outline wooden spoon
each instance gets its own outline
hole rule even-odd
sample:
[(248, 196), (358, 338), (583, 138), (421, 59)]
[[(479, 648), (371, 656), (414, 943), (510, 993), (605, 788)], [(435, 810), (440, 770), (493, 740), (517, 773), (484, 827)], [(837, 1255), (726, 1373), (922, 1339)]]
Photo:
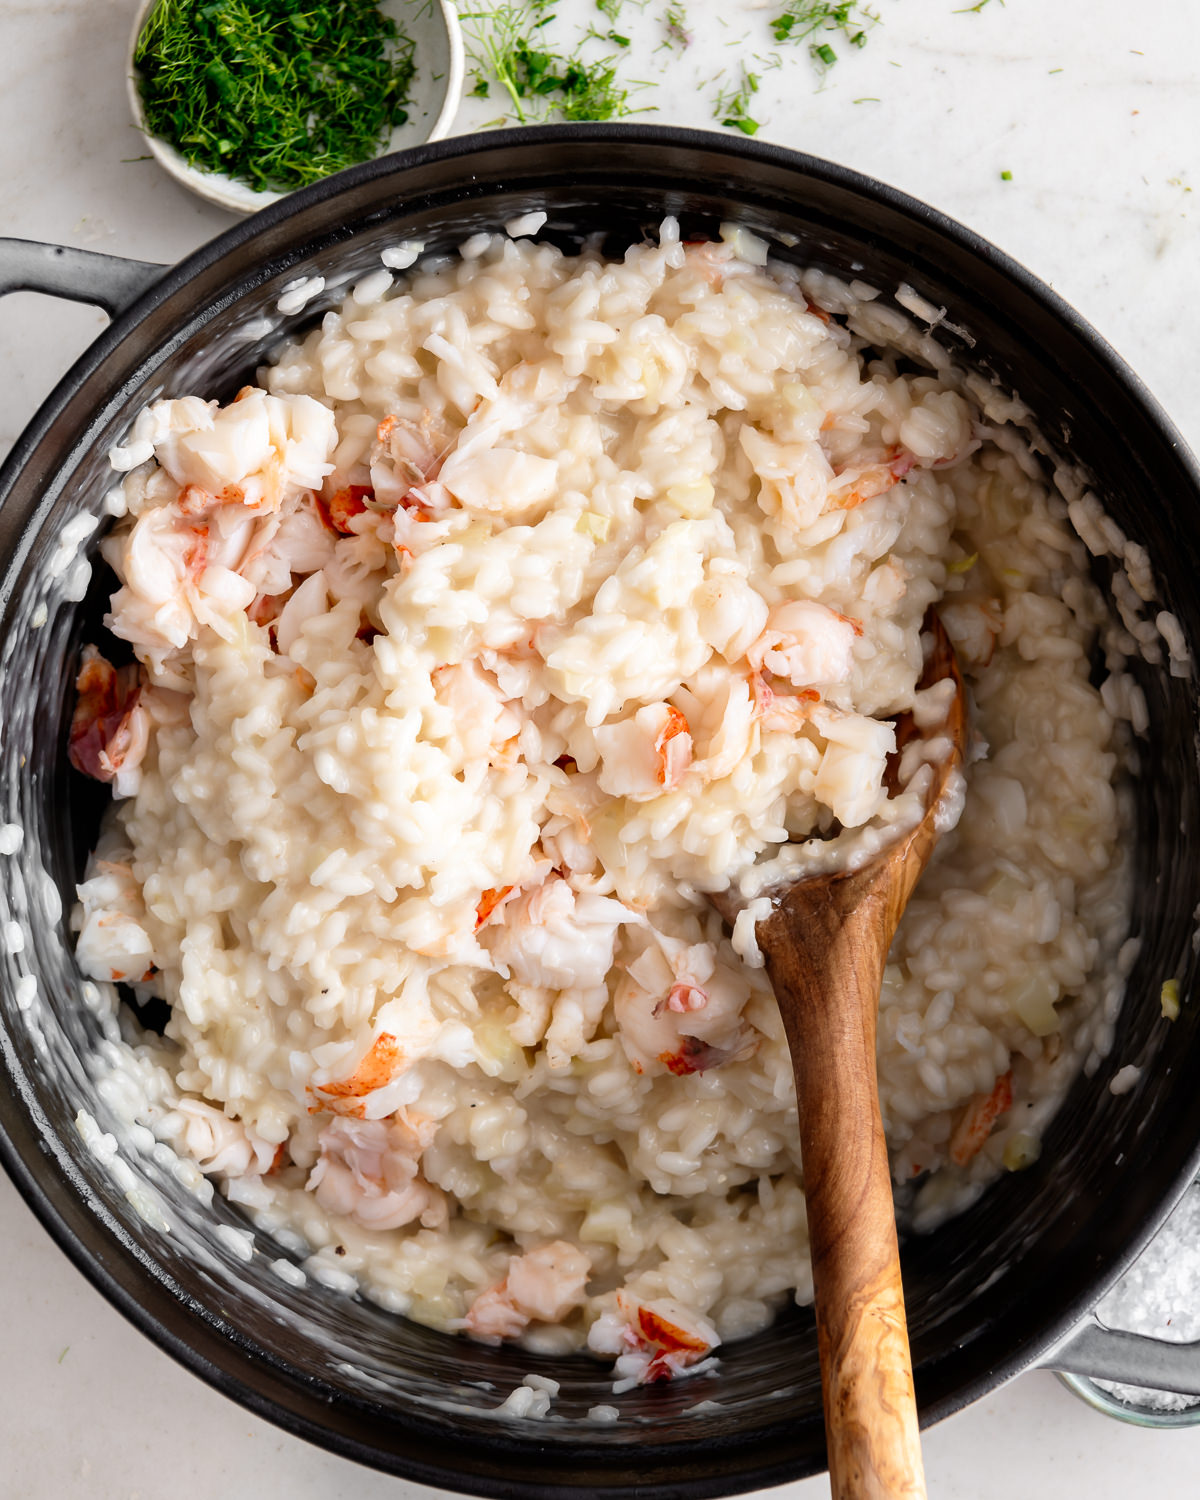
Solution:
[[(932, 611), (924, 623), (934, 640), (919, 687), (950, 678), (956, 687), (944, 722), (919, 730), (908, 713), (896, 720), (897, 750), (916, 737), (948, 739), (951, 752), (935, 769), (924, 815), (918, 825), (857, 870), (806, 877), (774, 893), (773, 911), (757, 924), (756, 935), (780, 1007), (795, 1071), (831, 1487), (834, 1500), (892, 1500), (925, 1495), (888, 1156), (879, 1109), (876, 1069), (876, 1015), (886, 957), (897, 924), (939, 836), (938, 806), (961, 761), (965, 732), (964, 690), (952, 646)], [(728, 896), (716, 902), (728, 920)]]

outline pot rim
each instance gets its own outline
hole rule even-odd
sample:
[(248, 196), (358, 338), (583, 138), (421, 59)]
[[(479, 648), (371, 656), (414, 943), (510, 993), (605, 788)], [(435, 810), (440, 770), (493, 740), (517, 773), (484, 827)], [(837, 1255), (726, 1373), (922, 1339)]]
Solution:
[(482, 135), (455, 135), (376, 158), (284, 196), (213, 237), (173, 265), (164, 266), (162, 277), (118, 313), (53, 388), (0, 465), (0, 505), (11, 486), (13, 478), (60, 408), (62, 398), (106, 359), (151, 309), (167, 300), (201, 273), (264, 232), (307, 209), (338, 198), (359, 185), (415, 165), (451, 160), (483, 149), (562, 142), (584, 146), (622, 141), (681, 146), (775, 164), (881, 203), (954, 242), (1005, 277), (1091, 347), (1118, 380), (1130, 390), (1174, 450), (1194, 485), (1200, 488), (1200, 463), (1156, 396), (1116, 349), (1051, 286), (991, 241), (934, 206), (854, 168), (775, 143), (689, 127), (620, 123), (573, 122), (509, 128)]
[[(356, 187), (419, 166), (507, 148), (534, 149), (543, 142), (595, 147), (620, 141), (687, 148), (769, 163), (884, 205), (957, 245), (1017, 286), (1090, 348), (1156, 427), (1196, 490), (1200, 492), (1200, 466), (1161, 404), (1119, 354), (1061, 296), (991, 242), (929, 204), (848, 167), (778, 145), (701, 130), (660, 125), (574, 123), (523, 128), (435, 141), (368, 162), (283, 198), (224, 231), (172, 266), (117, 316), (63, 376), (21, 434), (0, 469), (0, 505), (76, 391), (150, 315), (200, 276), (265, 233), (308, 210), (335, 202)], [(348, 1458), (432, 1485), (469, 1484), (471, 1493), (500, 1496), (518, 1493), (565, 1500), (580, 1491), (557, 1482), (523, 1484), (518, 1492), (501, 1476), (485, 1477), (395, 1456), (323, 1425), (262, 1391), (215, 1356), (228, 1338), (211, 1322), (193, 1325), (184, 1341), (85, 1243), (80, 1227), (97, 1223), (121, 1244), (137, 1278), (163, 1294), (173, 1285), (160, 1268), (152, 1269), (119, 1224), (86, 1198), (85, 1185), (47, 1122), (6, 1034), (0, 1027), (0, 1056), (19, 1100), (23, 1141), (20, 1149), (9, 1130), (0, 1130), (0, 1161), (45, 1229), (96, 1289), (148, 1338), (208, 1384), (285, 1430)], [(1143, 1250), (1200, 1169), (1200, 1147), (1197, 1140), (1134, 1239), (1102, 1266), (1093, 1266), (1084, 1286), (1053, 1320), (1018, 1341), (1005, 1359), (921, 1408), (922, 1427), (938, 1422), (1034, 1365), (1052, 1363), (1054, 1351)], [(682, 1486), (648, 1482), (637, 1492), (645, 1497), (714, 1496), (738, 1492), (743, 1479), (719, 1475), (689, 1479)], [(527, 1459), (537, 1432), (519, 1442), (500, 1426), (485, 1448), (501, 1458), (507, 1451)], [(26, 1164), (44, 1154), (48, 1145), (59, 1169), (53, 1194)], [(753, 1482), (771, 1486), (797, 1477), (796, 1466), (782, 1463), (756, 1468)], [(4, 564), (6, 573), (19, 565), (28, 542), (20, 538)], [(643, 1456), (679, 1451), (679, 1444), (638, 1446)], [(747, 1447), (771, 1431), (768, 1427), (744, 1439)], [(0, 616), (9, 597), (0, 593)], [(464, 1435), (463, 1447), (479, 1446)]]

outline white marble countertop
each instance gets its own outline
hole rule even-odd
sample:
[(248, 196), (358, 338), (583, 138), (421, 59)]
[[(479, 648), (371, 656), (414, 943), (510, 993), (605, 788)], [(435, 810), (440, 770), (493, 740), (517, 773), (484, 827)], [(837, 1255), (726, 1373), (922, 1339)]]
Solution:
[[(882, 21), (859, 53), (847, 49), (819, 89), (802, 53), (772, 68), (765, 19), (782, 7), (691, 0), (697, 43), (638, 98), (657, 107), (647, 120), (710, 126), (717, 71), (752, 50), (765, 58), (753, 109), (763, 137), (845, 163), (931, 202), (1000, 245), (1070, 300), (1139, 372), (1194, 447), (1200, 448), (1200, 370), (1194, 278), (1200, 265), (1200, 5), (1188, 0), (1133, 6), (1126, 0), (994, 0), (970, 11), (965, 0), (875, 0)], [(204, 1495), (280, 1500), (353, 1493), (360, 1500), (434, 1496), (431, 1490), (368, 1472), (285, 1435), (204, 1387), (123, 1322), (60, 1254), (3, 1178), (0, 1182), (0, 1312), (8, 1355), (0, 1364), (0, 1500), (153, 1500)], [(170, 263), (232, 222), (171, 183), (141, 152), (125, 112), (124, 48), (135, 0), (0, 0), (0, 232)], [(926, 1436), (931, 1495), (976, 1500), (1193, 1496), (1200, 1481), (1200, 1431), (1148, 1432), (1110, 1422), (1081, 1405), (1045, 1372), (1023, 1377)], [(6, 448), (61, 374), (104, 324), (95, 310), (21, 294), (0, 303), (0, 447)], [(668, 54), (652, 52), (663, 0), (628, 1), (620, 29), (636, 30), (645, 60), (630, 75), (655, 79)], [(484, 125), (495, 105), (473, 99), (460, 118), (461, 127)], [(773, 1492), (802, 1500), (828, 1492), (823, 1478)], [(591, 0), (563, 0), (563, 11), (590, 18)]]

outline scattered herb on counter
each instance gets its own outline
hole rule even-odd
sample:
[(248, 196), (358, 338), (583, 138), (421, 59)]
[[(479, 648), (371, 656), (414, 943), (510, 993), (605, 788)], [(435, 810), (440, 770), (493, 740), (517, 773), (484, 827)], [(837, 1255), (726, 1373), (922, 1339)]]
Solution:
[(592, 25), (585, 34), (585, 38), (608, 42), (623, 49), (631, 47), (631, 38), (613, 29), (606, 31), (601, 31)]
[(749, 114), (749, 107), (752, 97), (758, 90), (760, 81), (758, 75), (747, 70), (743, 64), (739, 83), (718, 95), (714, 105), (714, 117), (725, 127), (737, 129), (749, 136), (756, 134), (761, 124)]
[(147, 130), (175, 147), (190, 165), (235, 177), (259, 191), (295, 189), (378, 154), (394, 127), (407, 119), (407, 100), (414, 69), (412, 41), (367, 0), (160, 0), (141, 30), (134, 53)]
[[(654, 107), (629, 102), (634, 90), (659, 88), (658, 81), (629, 80), (627, 72), (644, 39), (642, 26), (618, 27), (619, 18), (654, 8), (659, 40), (653, 50), (675, 54), (661, 65), (664, 74), (694, 42), (691, 17), (706, 24), (712, 18), (681, 0), (586, 0), (586, 12), (606, 18), (608, 27), (593, 18), (567, 30), (579, 14), (564, 0), (477, 0), (461, 13), (475, 74), (467, 92), (479, 98), (499, 98), (503, 90), (504, 115), (522, 124), (549, 119), (606, 120)], [(705, 89), (717, 89), (713, 117), (725, 126), (753, 136), (761, 126), (750, 109), (763, 75), (772, 67), (786, 66), (784, 55), (796, 56), (792, 48), (805, 50), (820, 81), (849, 49), (864, 49), (872, 27), (883, 23), (877, 11), (863, 0), (770, 0), (765, 17), (758, 21), (785, 50), (749, 56), (756, 40), (747, 32), (731, 35), (725, 46), (740, 49), (746, 60), (722, 72)], [(862, 96), (853, 103), (880, 102), (877, 96)], [(969, 9), (980, 10), (991, 0), (977, 0)], [(592, 57), (597, 46), (607, 49), (607, 56)], [(719, 25), (729, 31), (729, 20), (718, 14)]]
[(1002, 181), (1008, 182), (1013, 180), (1013, 173), (1009, 170), (1002, 170), (1000, 176)]
[(687, 25), (687, 13), (684, 5), (676, 3), (667, 6), (663, 15), (663, 23), (665, 34), (665, 45), (669, 48), (678, 47), (685, 50), (692, 44), (693, 36)]
[(523, 3), (494, 5), (490, 8), (459, 13), (469, 30), (476, 81), (471, 93), (487, 98), (492, 80), (499, 83), (509, 97), (518, 122), (555, 116), (571, 121), (607, 120), (631, 113), (627, 90), (617, 78), (617, 59), (611, 55), (591, 62), (556, 52), (540, 33), (556, 18), (553, 0), (527, 0)]
[(770, 25), (776, 41), (798, 44), (808, 40), (810, 56), (819, 70), (826, 71), (836, 63), (838, 54), (828, 40), (821, 39), (821, 33), (840, 34), (852, 46), (860, 48), (866, 45), (868, 27), (879, 22), (879, 16), (868, 7), (851, 0), (790, 0), (783, 11), (771, 20)]

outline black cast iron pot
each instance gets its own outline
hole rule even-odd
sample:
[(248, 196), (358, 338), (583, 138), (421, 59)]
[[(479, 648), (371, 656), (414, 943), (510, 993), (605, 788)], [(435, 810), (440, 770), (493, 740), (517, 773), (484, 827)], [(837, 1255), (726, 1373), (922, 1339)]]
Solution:
[[(1101, 477), (1109, 513), (1149, 549), (1166, 606), (1200, 645), (1200, 476), (1177, 435), (1133, 375), (1069, 307), (992, 247), (932, 210), (852, 172), (777, 148), (693, 131), (589, 126), (529, 130), (444, 142), (364, 166), (274, 205), (170, 270), (11, 240), (0, 246), (0, 290), (31, 287), (104, 305), (114, 321), (47, 400), (0, 472), (0, 725), (0, 820), (25, 830), (21, 850), (0, 860), (0, 891), (29, 934), (23, 953), (0, 956), (0, 1156), (43, 1224), (96, 1286), (154, 1340), (219, 1389), (295, 1433), (365, 1463), (451, 1489), (501, 1497), (633, 1493), (643, 1500), (723, 1495), (797, 1479), (825, 1462), (817, 1358), (810, 1315), (792, 1310), (766, 1335), (723, 1350), (718, 1373), (622, 1396), (615, 1424), (589, 1423), (588, 1408), (613, 1401), (605, 1369), (583, 1358), (553, 1361), (433, 1334), (351, 1296), (287, 1286), (267, 1268), (275, 1254), (262, 1235), (249, 1265), (211, 1236), (211, 1221), (242, 1222), (220, 1197), (208, 1211), (118, 1127), (89, 1066), (103, 1029), (82, 996), (64, 918), (97, 817), (64, 766), (75, 650), (104, 607), (97, 588), (77, 603), (84, 581), (59, 543), (70, 517), (98, 513), (111, 479), (105, 455), (143, 404), (165, 393), (229, 397), (284, 334), (309, 325), (402, 237), (442, 251), (533, 207), (549, 213), (542, 237), (569, 249), (597, 234), (614, 253), (677, 214), (686, 237), (704, 237), (732, 217), (770, 239), (778, 256), (865, 278), (889, 294), (902, 281), (947, 313), (946, 340), (958, 356), (1021, 394), (1055, 448)], [(1089, 1311), (1149, 1238), (1200, 1166), (1200, 1006), (1192, 1004), (1200, 788), (1194, 746), (1196, 683), (1147, 667), (1139, 671), (1151, 718), (1137, 789), (1135, 933), (1143, 940), (1109, 1066), (1077, 1083), (1032, 1168), (1003, 1178), (959, 1218), (904, 1245), (904, 1270), (922, 1418), (934, 1422), (1036, 1363), (1200, 1391), (1196, 1353), (1105, 1333)], [(551, 1421), (499, 1421), (490, 1411), (531, 1370), (563, 1381)], [(117, 1140), (123, 1179), (87, 1148), (74, 1122), (82, 1106)], [(319, 273), (326, 288), (301, 314), (281, 318), (274, 306), (287, 282)], [(1160, 1018), (1160, 983), (1182, 975), (1183, 1013), (1172, 1025)], [(1137, 1087), (1119, 1099), (1106, 1086), (1115, 1066), (1140, 1064)]]

